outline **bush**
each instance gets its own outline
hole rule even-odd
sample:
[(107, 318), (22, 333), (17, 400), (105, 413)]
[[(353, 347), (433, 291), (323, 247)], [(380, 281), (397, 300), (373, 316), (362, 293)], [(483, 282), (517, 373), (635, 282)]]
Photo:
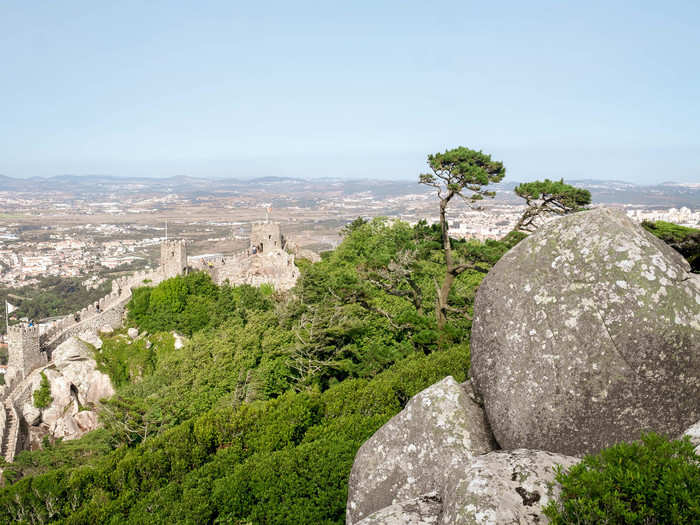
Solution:
[(700, 523), (700, 458), (695, 453), (689, 439), (670, 441), (665, 437), (651, 433), (643, 436), (641, 442), (617, 444), (594, 455), (587, 456), (583, 461), (566, 472), (560, 468), (555, 479), (562, 485), (562, 492), (558, 501), (551, 502), (544, 510), (545, 515), (555, 524), (623, 523), (628, 524), (641, 524), (660, 523), (679, 524)]
[(34, 391), (33, 396), (34, 406), (41, 409), (49, 407), (53, 399), (51, 395), (50, 386), (48, 379), (44, 373), (45, 372), (41, 372), (41, 377), (40, 388)]
[(691, 266), (691, 270), (696, 273), (700, 273), (700, 230), (679, 225), (663, 221), (643, 221), (641, 226), (676, 250), (687, 259)]

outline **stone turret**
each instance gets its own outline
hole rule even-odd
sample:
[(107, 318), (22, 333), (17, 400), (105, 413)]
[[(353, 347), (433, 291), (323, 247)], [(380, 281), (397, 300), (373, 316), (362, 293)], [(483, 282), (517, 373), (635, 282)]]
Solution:
[(20, 325), (8, 326), (8, 369), (12, 369), (18, 371), (22, 377), (26, 377), (31, 371), (47, 363), (47, 359), (46, 354), (41, 351), (39, 326)]
[(165, 278), (170, 278), (175, 276), (185, 274), (187, 267), (187, 256), (186, 241), (182, 240), (166, 240), (161, 245), (161, 270)]
[(284, 237), (281, 232), (280, 224), (273, 222), (262, 222), (260, 223), (253, 223), (250, 238), (250, 245), (251, 249), (255, 248), (259, 252), (268, 252), (274, 249), (284, 249), (286, 242)]

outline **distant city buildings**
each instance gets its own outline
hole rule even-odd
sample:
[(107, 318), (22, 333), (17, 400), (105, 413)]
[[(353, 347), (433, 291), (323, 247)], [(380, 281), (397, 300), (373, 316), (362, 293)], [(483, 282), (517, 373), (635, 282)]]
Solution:
[[(318, 252), (335, 246), (343, 239), (339, 234), (342, 227), (358, 217), (368, 218), (382, 216), (415, 224), (424, 219), (429, 225), (439, 222), (436, 195), (419, 187), (399, 186), (382, 183), (355, 185), (352, 192), (340, 182), (332, 182), (321, 187), (316, 183), (293, 185), (283, 183), (275, 190), (269, 185), (245, 193), (238, 190), (224, 192), (221, 197), (215, 192), (192, 191), (179, 195), (170, 190), (158, 196), (153, 188), (125, 184), (93, 197), (80, 192), (26, 193), (0, 191), (0, 206), (4, 213), (0, 226), (0, 285), (14, 287), (34, 284), (45, 276), (80, 277), (85, 287), (97, 287), (108, 272), (132, 269), (136, 265), (145, 265), (156, 258), (158, 247), (165, 236), (164, 219), (177, 215), (180, 232), (189, 231), (187, 239), (198, 243), (196, 250), (203, 262), (217, 260), (245, 248), (250, 235), (250, 225), (263, 218), (265, 207), (272, 206), (275, 219), (288, 226), (299, 247), (309, 246)], [(456, 238), (499, 239), (511, 231), (524, 210), (521, 200), (513, 197), (512, 191), (499, 189), (495, 200), (483, 201), (481, 210), (473, 209), (458, 200), (452, 202), (448, 211), (450, 234)], [(691, 227), (700, 227), (700, 209), (688, 206), (662, 208), (663, 202), (673, 202), (668, 195), (655, 190), (656, 200), (648, 198), (649, 205), (615, 204), (624, 208), (635, 222), (663, 220)], [(273, 233), (267, 232), (267, 242), (274, 244)], [(614, 195), (621, 195), (629, 188), (623, 188)], [(677, 203), (687, 203), (689, 199), (680, 199)], [(684, 187), (677, 191), (692, 191)]]

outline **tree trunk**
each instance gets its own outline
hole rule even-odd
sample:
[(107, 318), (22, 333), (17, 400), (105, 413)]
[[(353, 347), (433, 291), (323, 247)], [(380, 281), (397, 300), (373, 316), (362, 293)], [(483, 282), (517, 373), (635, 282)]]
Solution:
[(441, 199), (440, 206), (440, 218), (443, 246), (443, 250), (445, 255), (446, 271), (442, 285), (437, 289), (436, 312), (437, 325), (440, 330), (445, 326), (447, 319), (447, 303), (450, 290), (456, 276), (454, 270), (454, 262), (452, 257), (447, 218), (446, 217), (446, 207), (453, 194), (451, 191), (445, 198)]
[(447, 321), (447, 303), (450, 291), (456, 275), (449, 270), (446, 273), (441, 286), (438, 290), (437, 304), (436, 309), (437, 325), (439, 329), (442, 329), (445, 325)]

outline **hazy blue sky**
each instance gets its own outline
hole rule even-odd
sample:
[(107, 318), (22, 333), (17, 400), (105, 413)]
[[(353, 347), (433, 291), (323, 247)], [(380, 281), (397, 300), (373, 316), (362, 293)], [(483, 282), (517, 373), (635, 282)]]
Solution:
[(416, 179), (428, 153), (459, 145), (485, 150), (506, 164), (511, 181), (548, 177), (700, 182), (700, 1), (515, 2), (363, 1), (340, 2), (130, 1), (17, 1), (0, 2), (0, 174), (19, 177), (65, 173), (163, 176), (176, 175), (248, 177), (262, 175), (375, 177)]

